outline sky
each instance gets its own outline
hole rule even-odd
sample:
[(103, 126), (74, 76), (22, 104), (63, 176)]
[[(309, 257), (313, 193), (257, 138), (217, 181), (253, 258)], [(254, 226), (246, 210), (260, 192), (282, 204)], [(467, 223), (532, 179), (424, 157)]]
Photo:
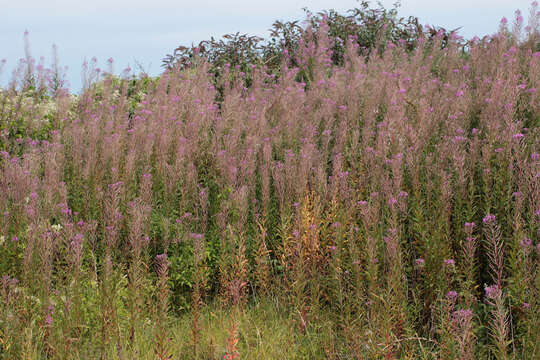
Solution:
[[(189, 45), (212, 37), (219, 38), (223, 34), (241, 32), (266, 38), (270, 27), (275, 20), (293, 20), (304, 19), (303, 7), (315, 12), (325, 9), (333, 9), (342, 12), (360, 5), (356, 0), (274, 0), (270, 1), (252, 0), (90, 0), (0, 0), (2, 19), (0, 23), (0, 61), (5, 58), (6, 62), (0, 73), (0, 85), (4, 86), (11, 79), (11, 74), (19, 59), (24, 57), (24, 32), (29, 31), (30, 52), (34, 58), (45, 57), (46, 64), (50, 64), (53, 43), (57, 46), (60, 65), (68, 67), (67, 76), (71, 89), (76, 92), (81, 88), (82, 61), (97, 57), (99, 67), (106, 68), (107, 59), (112, 58), (114, 62), (114, 72), (119, 73), (129, 65), (136, 72), (142, 69), (150, 75), (157, 75), (162, 71), (161, 59), (179, 45)], [(496, 33), (501, 18), (506, 17), (512, 22), (515, 9), (520, 9), (527, 20), (531, 0), (402, 0), (398, 12), (400, 16), (418, 16), (421, 23), (435, 25), (450, 29), (461, 27), (460, 34), (466, 38)], [(381, 0), (382, 5), (389, 10), (396, 0)], [(372, 6), (376, 6), (376, 1), (371, 1)]]

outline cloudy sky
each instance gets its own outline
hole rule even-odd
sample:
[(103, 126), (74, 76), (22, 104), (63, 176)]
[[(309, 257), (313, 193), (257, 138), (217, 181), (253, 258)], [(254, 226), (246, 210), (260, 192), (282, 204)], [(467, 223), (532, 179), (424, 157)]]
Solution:
[[(48, 60), (51, 56), (53, 43), (57, 45), (61, 64), (68, 66), (68, 79), (74, 91), (81, 87), (81, 68), (82, 62), (95, 56), (103, 67), (109, 57), (114, 59), (116, 73), (129, 65), (134, 69), (138, 63), (152, 76), (160, 72), (161, 59), (179, 45), (184, 45), (228, 33), (241, 32), (265, 37), (274, 19), (287, 20), (303, 19), (302, 8), (306, 7), (313, 11), (332, 8), (341, 12), (359, 5), (356, 0), (274, 0), (270, 1), (252, 0), (95, 0), (91, 1), (73, 0), (0, 0), (2, 19), (0, 23), (0, 60), (5, 59), (6, 63), (0, 75), (0, 85), (7, 82), (16, 63), (24, 54), (23, 33), (28, 29), (32, 56), (36, 58), (43, 56)], [(462, 26), (460, 34), (467, 38), (495, 33), (500, 19), (505, 16), (511, 20), (516, 9), (521, 9), (527, 19), (531, 0), (402, 0), (399, 14), (403, 16), (414, 15), (419, 17), (422, 23), (442, 26), (450, 30)], [(384, 6), (389, 9), (396, 0), (381, 0)]]

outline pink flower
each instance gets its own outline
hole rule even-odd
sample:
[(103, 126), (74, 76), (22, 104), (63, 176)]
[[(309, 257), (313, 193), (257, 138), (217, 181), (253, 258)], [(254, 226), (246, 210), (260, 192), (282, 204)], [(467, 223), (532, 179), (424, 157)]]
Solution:
[(202, 239), (204, 235), (199, 233), (190, 233), (190, 237), (193, 239), (197, 239), (198, 240)]
[(453, 300), (455, 300), (457, 298), (458, 294), (457, 292), (452, 290), (453, 291), (449, 291), (446, 295), (447, 298)]
[(530, 238), (524, 237), (520, 242), (521, 247), (525, 249), (527, 249), (532, 246), (532, 242)]
[(67, 205), (68, 204), (60, 204), (62, 214), (66, 216), (70, 216), (72, 215), (72, 211), (71, 210)]
[(469, 229), (469, 230), (475, 227), (475, 223), (473, 222), (466, 222), (465, 224), (465, 228)]
[(164, 253), (156, 255), (156, 257), (155, 257), (158, 262), (165, 261), (167, 258), (167, 254)]
[[(523, 21), (523, 17), (520, 10), (516, 10), (515, 13), (516, 16), (515, 21), (518, 23), (522, 23)], [(514, 50), (515, 53), (516, 49), (515, 47), (511, 47), (509, 51)]]
[(47, 307), (45, 321), (46, 325), (50, 326), (51, 325), (53, 321), (52, 316), (54, 313), (54, 306), (51, 304)]
[(487, 298), (493, 299), (497, 297), (500, 293), (501, 292), (500, 288), (496, 285), (492, 285), (492, 286), (485, 287), (485, 293)]
[(496, 220), (496, 216), (491, 214), (487, 214), (483, 219), (483, 223), (486, 224), (493, 222)]
[(455, 260), (453, 259), (446, 259), (444, 262), (445, 265), (448, 266), (454, 266), (455, 264)]
[(464, 319), (463, 320), (472, 318), (473, 314), (472, 310), (468, 309), (462, 309), (455, 311), (453, 314), (454, 318), (460, 319)]

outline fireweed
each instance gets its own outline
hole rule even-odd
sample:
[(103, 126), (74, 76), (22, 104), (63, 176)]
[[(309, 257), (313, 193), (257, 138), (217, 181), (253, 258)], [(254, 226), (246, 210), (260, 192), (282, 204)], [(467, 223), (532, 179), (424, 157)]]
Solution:
[[(195, 55), (191, 69), (170, 69), (156, 79), (116, 78), (97, 69), (95, 61), (85, 64), (86, 88), (75, 100), (50, 73), (27, 59), (15, 73), (11, 86), (0, 92), (0, 276), (0, 358), (83, 358), (98, 353), (103, 358), (276, 358), (268, 343), (292, 357), (289, 348), (310, 358), (540, 358), (540, 245), (539, 241), (540, 203), (540, 61), (537, 4), (533, 4), (528, 28), (518, 13), (511, 30), (503, 20), (497, 34), (465, 43), (456, 35), (419, 38), (416, 49), (407, 48), (405, 42), (380, 47), (369, 55), (351, 41), (345, 42), (343, 65), (332, 65), (333, 45), (325, 25), (307, 29), (295, 52), (284, 52), (279, 75), (266, 73), (264, 66), (253, 64), (248, 75), (233, 66), (224, 66), (217, 76), (208, 72), (211, 65)], [(234, 318), (221, 331), (216, 313)], [(270, 335), (263, 331), (265, 323), (280, 322)]]

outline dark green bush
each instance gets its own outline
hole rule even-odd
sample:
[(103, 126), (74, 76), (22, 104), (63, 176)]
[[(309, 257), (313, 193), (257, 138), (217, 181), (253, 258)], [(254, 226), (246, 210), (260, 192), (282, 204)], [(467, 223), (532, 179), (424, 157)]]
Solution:
[(270, 30), (270, 36), (268, 40), (245, 34), (225, 34), (221, 40), (217, 40), (213, 37), (209, 40), (202, 41), (197, 45), (177, 47), (172, 53), (165, 56), (162, 61), (162, 66), (168, 70), (174, 67), (187, 68), (193, 66), (201, 58), (205, 58), (211, 65), (210, 71), (217, 76), (227, 66), (248, 74), (251, 65), (266, 66), (269, 72), (276, 74), (279, 70), (285, 53), (293, 66), (297, 65), (296, 61), (299, 42), (306, 40), (306, 29), (310, 28), (316, 40), (322, 22), (328, 25), (328, 35), (332, 44), (332, 61), (335, 66), (343, 64), (346, 45), (349, 40), (357, 44), (358, 49), (368, 55), (374, 50), (383, 50), (387, 43), (404, 43), (409, 51), (415, 49), (420, 38), (433, 39), (438, 36), (442, 36), (442, 47), (446, 46), (448, 39), (456, 30), (449, 31), (440, 27), (422, 27), (417, 17), (411, 16), (406, 18), (398, 16), (399, 3), (394, 4), (391, 9), (386, 9), (380, 4), (375, 8), (371, 8), (368, 1), (362, 1), (359, 7), (349, 10), (344, 14), (331, 10), (322, 11), (315, 14), (305, 8), (307, 19), (303, 28), (298, 20), (285, 22), (275, 21)]

